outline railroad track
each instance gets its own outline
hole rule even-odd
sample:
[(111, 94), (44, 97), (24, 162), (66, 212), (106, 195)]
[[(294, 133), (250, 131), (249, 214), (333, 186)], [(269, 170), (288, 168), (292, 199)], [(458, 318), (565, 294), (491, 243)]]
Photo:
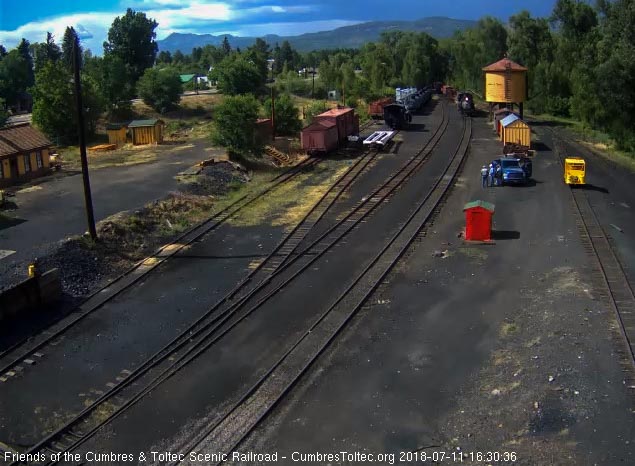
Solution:
[[(219, 452), (229, 454), (237, 449), (240, 445), (268, 415), (310, 368), (323, 352), (346, 327), (355, 314), (362, 308), (417, 238), (428, 221), (437, 214), (439, 208), (455, 181), (466, 155), (471, 135), (471, 119), (465, 119), (463, 135), (444, 171), (404, 224), (392, 237), (385, 246), (328, 309), (323, 312), (312, 324), (257, 382), (248, 389), (230, 411), (212, 425), (195, 435), (182, 451), (185, 456), (191, 451)], [(171, 465), (190, 464), (186, 461), (175, 461)]]
[[(577, 215), (576, 223), (582, 240), (582, 244), (585, 250), (594, 260), (597, 266), (593, 273), (592, 279), (600, 297), (614, 313), (624, 346), (622, 353), (624, 370), (627, 383), (631, 388), (635, 388), (635, 380), (631, 371), (635, 368), (635, 294), (631, 285), (624, 267), (619, 258), (613, 246), (609, 235), (602, 226), (584, 189), (572, 186), (570, 188), (574, 209)], [(561, 166), (564, 166), (564, 159), (566, 152), (564, 144), (565, 139), (551, 131), (558, 160)]]
[[(133, 372), (126, 374), (124, 379), (74, 418), (28, 450), (29, 453), (42, 452), (46, 453), (70, 451), (80, 446), (105, 424), (111, 421), (150, 392), (166, 379), (175, 373), (220, 339), (230, 330), (298, 275), (329, 249), (392, 193), (396, 190), (403, 181), (425, 162), (448, 125), (444, 110), (444, 122), (437, 129), (433, 137), (425, 147), (415, 155), (381, 187), (368, 198), (365, 206), (356, 206), (348, 217), (340, 221), (302, 251), (295, 253), (295, 257), (287, 261), (305, 236), (343, 192), (374, 158), (376, 153), (368, 154), (357, 162), (316, 204), (324, 207), (312, 209), (306, 216), (266, 260), (222, 300), (189, 328), (145, 363)], [(267, 295), (240, 317), (235, 313), (257, 292), (267, 287), (275, 277), (303, 257), (312, 258), (281, 283), (268, 288)], [(99, 409), (106, 404), (116, 412), (104, 419)], [(310, 255), (310, 250), (321, 242), (323, 247), (319, 254)], [(260, 271), (269, 275), (268, 279), (258, 276)], [(244, 285), (250, 282), (255, 283), (256, 287), (248, 288)], [(327, 239), (337, 229), (337, 234)], [(324, 240), (331, 242), (324, 246)], [(263, 278), (260, 282), (255, 278)]]
[[(14, 372), (15, 368), (21, 365), (25, 359), (32, 360), (39, 360), (43, 348), (59, 338), (69, 329), (77, 323), (100, 308), (104, 304), (131, 286), (158, 266), (190, 244), (217, 228), (245, 208), (262, 197), (301, 174), (306, 170), (315, 167), (321, 160), (316, 158), (309, 158), (273, 178), (270, 185), (254, 195), (246, 195), (242, 196), (212, 216), (180, 235), (170, 243), (161, 247), (150, 256), (139, 262), (119, 276), (110, 283), (93, 294), (79, 306), (79, 312), (73, 315), (72, 319), (62, 319), (42, 333), (40, 338), (22, 340), (0, 353), (0, 377), (12, 377), (6, 373)], [(25, 345), (29, 345), (16, 356), (15, 352)]]

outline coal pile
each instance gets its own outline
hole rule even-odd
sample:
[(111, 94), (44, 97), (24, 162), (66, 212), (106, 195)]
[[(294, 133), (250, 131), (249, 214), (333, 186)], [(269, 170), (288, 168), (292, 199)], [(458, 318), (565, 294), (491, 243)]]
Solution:
[(229, 192), (233, 184), (248, 182), (250, 178), (245, 170), (238, 165), (230, 162), (216, 162), (216, 163), (203, 167), (200, 173), (185, 180), (184, 179), (180, 189), (185, 192), (198, 195), (223, 195)]

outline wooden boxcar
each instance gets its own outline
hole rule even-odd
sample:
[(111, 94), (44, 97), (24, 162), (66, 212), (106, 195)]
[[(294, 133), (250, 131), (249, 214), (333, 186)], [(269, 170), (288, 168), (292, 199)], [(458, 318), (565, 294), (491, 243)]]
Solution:
[(337, 129), (338, 142), (342, 142), (346, 141), (348, 136), (358, 133), (359, 129), (358, 119), (355, 118), (354, 109), (346, 107), (342, 108), (335, 108), (318, 115), (314, 119), (314, 121), (327, 121), (335, 124)]
[(338, 128), (335, 122), (326, 119), (314, 121), (312, 124), (304, 128), (301, 133), (301, 139), (302, 149), (311, 155), (325, 154), (338, 148), (339, 143), (338, 134)]

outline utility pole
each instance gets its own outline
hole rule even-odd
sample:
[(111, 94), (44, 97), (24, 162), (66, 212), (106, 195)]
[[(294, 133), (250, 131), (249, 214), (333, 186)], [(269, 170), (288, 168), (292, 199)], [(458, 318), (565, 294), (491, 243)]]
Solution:
[(272, 84), (271, 89), (271, 94), (272, 110), (271, 115), (272, 135), (272, 141), (275, 141), (275, 94), (274, 87)]
[(314, 98), (315, 98), (315, 66), (313, 66), (312, 69), (312, 90), (311, 97)]
[(97, 239), (91, 192), (86, 149), (86, 144), (84, 126), (84, 112), (82, 100), (79, 63), (80, 61), (78, 42), (79, 39), (75, 36), (73, 46), (73, 59), (74, 81), (79, 137), (79, 144), (82, 172), (84, 191), (86, 215), (87, 215), (88, 229), (90, 235), (93, 240)]

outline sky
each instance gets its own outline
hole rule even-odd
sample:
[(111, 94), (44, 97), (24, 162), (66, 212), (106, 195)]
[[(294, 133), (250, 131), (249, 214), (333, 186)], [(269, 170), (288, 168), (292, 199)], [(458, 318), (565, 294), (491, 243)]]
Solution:
[(290, 35), (321, 31), (372, 20), (411, 20), (431, 16), (445, 16), (458, 19), (477, 19), (485, 15), (492, 15), (506, 22), (509, 16), (527, 8), (534, 16), (548, 16), (557, 0), (455, 0), (448, 2), (433, 0), (299, 0), (104, 0), (0, 0), (0, 43), (8, 49), (14, 47), (23, 37), (32, 42), (43, 42), (47, 31), (52, 32), (59, 44), (67, 26), (73, 26), (78, 31), (84, 47), (90, 49), (94, 54), (101, 55), (103, 42), (107, 37), (107, 32), (114, 18), (123, 15), (128, 7), (143, 12), (158, 22), (157, 39), (162, 39), (174, 32), (191, 33), (230, 34), (240, 36), (262, 36), (267, 34)]

